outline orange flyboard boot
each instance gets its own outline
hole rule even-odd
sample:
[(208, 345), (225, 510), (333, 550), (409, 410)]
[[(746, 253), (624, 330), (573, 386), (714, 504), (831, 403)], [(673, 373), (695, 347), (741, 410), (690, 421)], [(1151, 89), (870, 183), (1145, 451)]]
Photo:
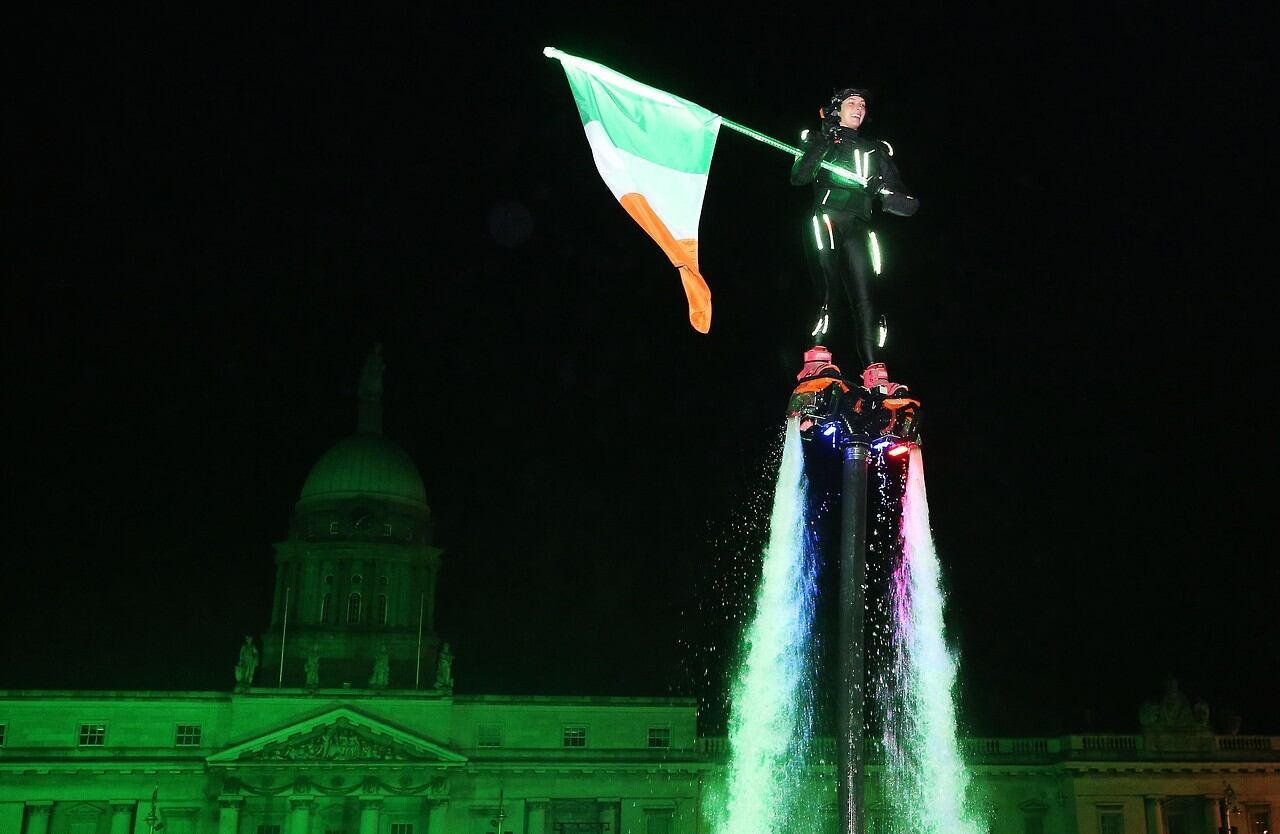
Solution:
[(806, 380), (818, 377), (840, 377), (840, 369), (832, 363), (832, 353), (822, 345), (816, 345), (804, 352), (804, 361), (801, 369), (797, 376), (797, 380), (802, 382)]
[(908, 387), (904, 384), (890, 382), (885, 364), (880, 362), (869, 364), (862, 374), (862, 386), (870, 392), (874, 391), (889, 397), (901, 397), (907, 395)]
[(884, 363), (876, 362), (867, 366), (862, 373), (862, 383), (863, 387), (870, 391), (875, 389), (879, 386), (888, 383), (888, 378), (887, 369)]
[(825, 346), (816, 345), (804, 352), (804, 362), (800, 371), (797, 375), (798, 384), (792, 393), (788, 406), (788, 417), (801, 417), (799, 427), (802, 433), (814, 426), (813, 411), (822, 398), (830, 394), (827, 389), (835, 387), (842, 393), (847, 393), (848, 387), (840, 377), (840, 370), (831, 360), (833, 355)]

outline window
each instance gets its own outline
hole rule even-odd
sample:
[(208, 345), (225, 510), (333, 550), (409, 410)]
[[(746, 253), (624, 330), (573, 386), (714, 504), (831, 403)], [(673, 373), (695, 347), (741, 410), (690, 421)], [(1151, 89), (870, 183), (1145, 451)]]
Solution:
[(1099, 806), (1098, 812), (1099, 828), (1100, 834), (1124, 834), (1124, 824), (1123, 811), (1120, 806)]
[(1270, 834), (1271, 829), (1270, 818), (1270, 806), (1247, 806), (1247, 814), (1248, 834)]
[(330, 613), (332, 602), (332, 594), (329, 592), (325, 592), (322, 597), (321, 607), (319, 621), (327, 625), (330, 619)]
[(392, 534), (392, 527), (391, 523), (383, 523), (383, 537), (390, 537)]
[(648, 727), (647, 748), (671, 748), (671, 731), (669, 727)]
[[(612, 824), (608, 822), (556, 821), (552, 827), (553, 834), (610, 834), (612, 830)], [(508, 830), (505, 834), (512, 834)]]
[(377, 599), (377, 625), (386, 625), (388, 616), (388, 599), (386, 594), (380, 594)]
[(339, 532), (339, 522), (335, 521), (331, 522), (330, 521), (329, 530), (330, 535), (337, 535)]
[(501, 747), (503, 742), (502, 727), (500, 724), (492, 723), (483, 723), (478, 725), (477, 730), (477, 747), (486, 748)]
[(357, 573), (351, 576), (351, 584), (357, 586), (362, 584), (363, 578), (361, 574)]
[(79, 728), (78, 739), (78, 746), (84, 747), (91, 746), (105, 746), (106, 723), (82, 723)]
[(354, 592), (349, 595), (347, 613), (347, 622), (351, 624), (359, 624), (361, 616), (361, 596), (358, 592)]
[(175, 746), (200, 746), (202, 735), (202, 731), (201, 724), (177, 724), (175, 732)]
[(390, 827), (390, 834), (413, 834), (414, 827), (412, 823), (392, 823)]
[(562, 746), (566, 748), (581, 748), (586, 746), (587, 729), (585, 726), (576, 725), (563, 727), (562, 742)]
[(7, 737), (7, 722), (0, 722), (0, 747), (4, 747)]
[(1050, 808), (1046, 803), (1036, 799), (1023, 802), (1018, 806), (1022, 816), (1023, 834), (1044, 834), (1044, 819)]
[(645, 834), (672, 834), (673, 828), (673, 811), (665, 809), (659, 810), (646, 810), (646, 817)]
[(1166, 818), (1166, 826), (1168, 834), (1189, 834), (1188, 825), (1188, 819), (1186, 813), (1170, 813)]
[(273, 824), (259, 824), (256, 829), (257, 834), (281, 834), (281, 825), (277, 823)]

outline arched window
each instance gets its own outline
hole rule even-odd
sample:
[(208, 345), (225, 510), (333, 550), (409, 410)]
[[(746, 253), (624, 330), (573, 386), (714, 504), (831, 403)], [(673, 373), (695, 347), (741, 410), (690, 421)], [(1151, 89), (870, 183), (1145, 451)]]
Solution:
[(377, 604), (377, 625), (386, 625), (388, 616), (388, 599), (386, 594), (379, 594)]
[(332, 602), (332, 594), (329, 592), (324, 592), (322, 599), (322, 603), (320, 613), (319, 622), (323, 624), (328, 624), (330, 619), (331, 606)]
[(361, 616), (361, 595), (357, 592), (352, 592), (349, 596), (348, 600), (347, 621), (350, 624), (359, 624)]

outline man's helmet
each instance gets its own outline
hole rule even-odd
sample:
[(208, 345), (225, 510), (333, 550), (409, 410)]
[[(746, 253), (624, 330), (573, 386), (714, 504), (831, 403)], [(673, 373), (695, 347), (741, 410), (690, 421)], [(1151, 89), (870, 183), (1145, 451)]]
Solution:
[(839, 122), (839, 109), (844, 100), (855, 95), (862, 97), (869, 107), (871, 102), (871, 93), (869, 89), (860, 87), (845, 87), (834, 92), (828, 104), (823, 110), (823, 117), (833, 123)]
[(838, 110), (840, 104), (849, 97), (854, 95), (862, 97), (869, 107), (871, 100), (871, 92), (869, 89), (860, 87), (847, 87), (834, 92), (832, 99), (832, 105)]

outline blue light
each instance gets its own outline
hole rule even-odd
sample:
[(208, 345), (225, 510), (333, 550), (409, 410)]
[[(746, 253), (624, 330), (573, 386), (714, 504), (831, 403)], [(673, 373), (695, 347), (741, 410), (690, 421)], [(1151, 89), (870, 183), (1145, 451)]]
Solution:
[(838, 424), (833, 422), (827, 425), (822, 431), (823, 435), (828, 437), (834, 434), (838, 429)]

